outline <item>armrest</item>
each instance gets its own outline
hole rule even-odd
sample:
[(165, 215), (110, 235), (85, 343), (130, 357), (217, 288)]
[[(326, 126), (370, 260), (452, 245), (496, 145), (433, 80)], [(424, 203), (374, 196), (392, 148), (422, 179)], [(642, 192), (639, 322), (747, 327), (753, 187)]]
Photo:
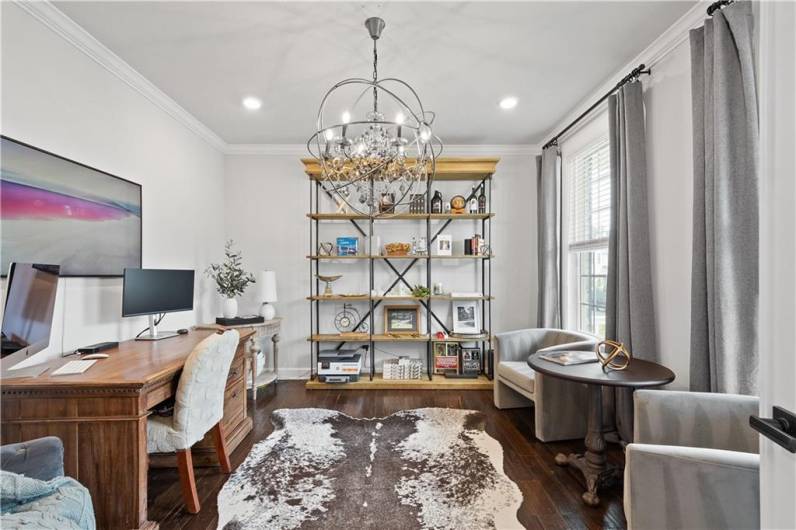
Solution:
[(689, 528), (693, 529), (732, 528), (759, 528), (759, 455), (724, 450), (631, 443), (626, 448), (626, 461), (624, 487), (624, 507), (629, 529)]
[(758, 435), (749, 425), (748, 419), (751, 414), (757, 414), (759, 407), (758, 397), (729, 394), (725, 394), (656, 390), (637, 390), (634, 395), (635, 412), (634, 433), (634, 442), (731, 450), (758, 454)]
[(63, 461), (63, 444), (59, 438), (51, 436), (13, 444), (3, 445), (0, 449), (0, 469), (43, 481), (47, 481), (64, 475)]
[(583, 340), (579, 341), (566, 343), (550, 346), (537, 350), (537, 352), (569, 351), (594, 351), (598, 342), (591, 340)]

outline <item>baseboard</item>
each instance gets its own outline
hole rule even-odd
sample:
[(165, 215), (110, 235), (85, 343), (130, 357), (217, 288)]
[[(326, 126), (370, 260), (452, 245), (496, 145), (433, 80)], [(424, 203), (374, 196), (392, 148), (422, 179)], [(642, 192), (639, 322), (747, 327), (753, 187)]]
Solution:
[(296, 368), (279, 368), (278, 372), (280, 380), (309, 380), (310, 374), (308, 369)]

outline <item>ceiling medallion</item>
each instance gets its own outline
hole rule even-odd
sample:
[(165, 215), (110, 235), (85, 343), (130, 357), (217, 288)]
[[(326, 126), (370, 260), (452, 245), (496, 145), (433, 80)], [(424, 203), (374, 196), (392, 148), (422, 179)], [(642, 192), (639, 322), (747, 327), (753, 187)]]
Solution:
[[(377, 42), (386, 23), (380, 18), (372, 17), (364, 22), (373, 41), (373, 79), (351, 78), (338, 82), (325, 95), (318, 110), (316, 131), (306, 144), (310, 154), (319, 162), (321, 169), (320, 181), (324, 190), (345, 210), (371, 216), (390, 215), (418, 200), (417, 194), (427, 203), (426, 181), (433, 178), (436, 159), (442, 151), (442, 142), (433, 132), (431, 126), (435, 116), (432, 111), (425, 110), (415, 90), (404, 81), (394, 78), (378, 78)], [(343, 109), (338, 121), (326, 119), (327, 108)]]

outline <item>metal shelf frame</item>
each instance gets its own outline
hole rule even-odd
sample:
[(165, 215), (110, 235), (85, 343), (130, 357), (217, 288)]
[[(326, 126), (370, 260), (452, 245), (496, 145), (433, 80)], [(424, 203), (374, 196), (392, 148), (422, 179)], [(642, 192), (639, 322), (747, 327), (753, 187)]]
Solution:
[[(431, 290), (435, 256), (430, 255), (432, 246), (440, 234), (455, 220), (468, 220), (480, 223), (482, 236), (488, 244), (492, 245), (492, 189), (494, 168), (475, 179), (471, 173), (463, 173), (460, 180), (449, 174), (443, 181), (459, 180), (479, 182), (466, 196), (467, 202), (483, 185), (487, 201), (485, 214), (430, 214), (433, 180), (426, 180), (425, 203), (426, 213), (420, 214), (397, 213), (393, 216), (377, 216), (321, 213), (320, 208), (320, 196), (331, 196), (322, 186), (319, 178), (308, 170), (309, 180), (309, 252), (310, 292), (307, 298), (310, 304), (310, 380), (314, 380), (317, 374), (317, 360), (322, 342), (337, 342), (335, 349), (341, 349), (347, 342), (368, 343), (369, 379), (373, 381), (375, 374), (375, 343), (385, 342), (384, 334), (374, 334), (375, 312), (382, 302), (394, 298), (387, 296), (372, 297), (375, 281), (375, 262), (382, 262), (391, 270), (395, 277), (385, 293), (402, 283), (411, 289), (412, 285), (404, 277), (417, 264), (425, 265), (426, 285)], [(318, 277), (321, 261), (347, 258), (343, 257), (318, 255), (320, 222), (347, 220), (360, 235), (368, 240), (368, 255), (355, 258), (368, 260), (369, 278), (369, 291), (367, 296), (347, 297), (340, 296), (326, 297), (321, 295), (321, 283)], [(373, 244), (376, 221), (397, 220), (425, 223), (428, 256), (383, 256), (374, 254)], [(366, 340), (337, 340), (320, 332), (320, 304), (326, 301), (368, 302), (370, 308), (354, 327), (354, 332), (367, 320), (369, 327)], [(481, 301), (481, 322), (487, 338), (470, 340), (455, 339), (461, 342), (477, 342), (481, 351), (481, 373), (492, 380), (494, 370), (491, 365), (492, 311), (492, 266), (494, 255), (484, 256), (453, 256), (446, 259), (467, 258), (480, 269), (480, 290), (482, 296), (469, 299)], [(426, 315), (425, 337), (416, 337), (406, 342), (426, 343), (426, 375), (431, 382), (434, 368), (432, 344), (435, 340), (432, 333), (432, 319), (448, 335), (451, 331), (432, 309), (432, 303), (439, 300), (448, 303), (456, 299), (447, 296), (434, 295), (420, 298), (395, 297), (396, 300), (413, 300), (421, 305)], [(432, 232), (432, 220), (445, 221)], [(401, 266), (393, 262), (401, 260)], [(375, 186), (371, 179), (371, 189)]]

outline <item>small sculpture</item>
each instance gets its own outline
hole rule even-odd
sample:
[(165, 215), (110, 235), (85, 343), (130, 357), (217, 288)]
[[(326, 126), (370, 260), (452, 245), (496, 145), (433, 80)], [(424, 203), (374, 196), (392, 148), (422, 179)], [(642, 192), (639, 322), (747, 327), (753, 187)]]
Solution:
[(623, 343), (610, 340), (605, 340), (598, 343), (596, 350), (596, 354), (604, 370), (607, 369), (617, 370), (618, 371), (627, 369), (632, 359), (632, 353), (625, 348)]
[(342, 275), (323, 275), (317, 274), (316, 277), (320, 280), (326, 283), (325, 289), (323, 295), (324, 296), (329, 296), (333, 295), (333, 290), (332, 292), (331, 284), (342, 277)]

